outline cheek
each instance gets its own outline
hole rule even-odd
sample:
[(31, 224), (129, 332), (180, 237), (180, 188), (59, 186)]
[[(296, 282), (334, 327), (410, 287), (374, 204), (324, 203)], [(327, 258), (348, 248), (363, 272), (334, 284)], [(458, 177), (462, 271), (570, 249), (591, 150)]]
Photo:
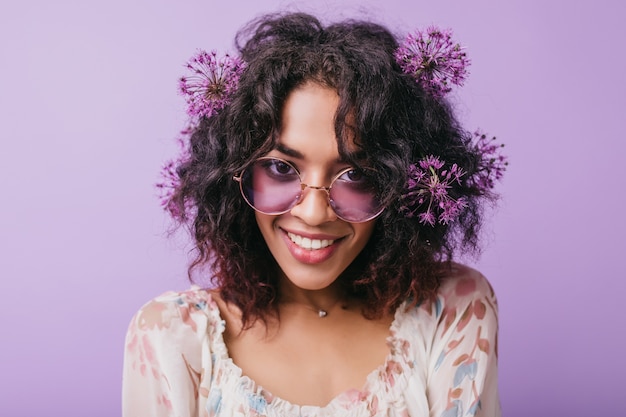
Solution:
[(355, 230), (364, 242), (364, 246), (370, 239), (373, 234), (376, 223), (375, 219), (368, 222), (355, 225)]
[(271, 235), (274, 229), (274, 221), (277, 216), (268, 215), (257, 212), (255, 212), (255, 218), (259, 229), (262, 235), (264, 240), (268, 243), (268, 239)]

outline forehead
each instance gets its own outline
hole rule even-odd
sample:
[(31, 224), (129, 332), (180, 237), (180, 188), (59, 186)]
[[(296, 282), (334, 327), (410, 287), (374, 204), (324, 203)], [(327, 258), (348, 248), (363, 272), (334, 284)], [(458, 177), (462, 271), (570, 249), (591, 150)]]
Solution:
[[(340, 98), (336, 90), (313, 82), (309, 82), (293, 90), (286, 99), (281, 116), (281, 128), (276, 149), (288, 155), (304, 159), (330, 159), (339, 160), (344, 159), (340, 156), (336, 128), (336, 116)], [(357, 152), (357, 147), (351, 134), (350, 138), (345, 145), (345, 150), (350, 154)]]
[(335, 116), (339, 102), (339, 97), (336, 91), (313, 83), (308, 83), (291, 91), (285, 102), (282, 113), (282, 120), (278, 143), (282, 149), (290, 149), (309, 159), (315, 159), (319, 157), (330, 157), (334, 159), (338, 158), (338, 147), (335, 132)]

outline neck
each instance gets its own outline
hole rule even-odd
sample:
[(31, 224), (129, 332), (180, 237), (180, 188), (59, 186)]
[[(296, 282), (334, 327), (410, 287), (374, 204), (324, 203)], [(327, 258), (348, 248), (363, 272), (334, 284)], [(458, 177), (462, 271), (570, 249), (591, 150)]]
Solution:
[(325, 317), (329, 315), (338, 308), (344, 309), (348, 309), (348, 300), (344, 293), (336, 282), (332, 285), (324, 289), (310, 290), (300, 288), (295, 286), (287, 280), (281, 287), (280, 304), (285, 307), (294, 308), (301, 308), (315, 313), (321, 318)]

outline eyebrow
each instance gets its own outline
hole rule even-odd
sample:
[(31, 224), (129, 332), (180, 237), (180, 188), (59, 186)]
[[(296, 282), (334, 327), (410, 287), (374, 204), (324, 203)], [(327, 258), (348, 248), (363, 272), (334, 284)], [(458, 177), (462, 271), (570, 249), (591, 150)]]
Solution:
[[(276, 150), (290, 157), (300, 159), (305, 159), (304, 154), (294, 149), (284, 145), (285, 144), (278, 143), (276, 146)], [(362, 151), (358, 151), (350, 155), (352, 159), (357, 161), (365, 159), (365, 153)], [(341, 156), (336, 160), (339, 162), (348, 162), (347, 158)]]
[(300, 152), (294, 149), (288, 147), (283, 144), (279, 143), (276, 145), (276, 149), (280, 152), (288, 156), (299, 159), (304, 159), (304, 155)]

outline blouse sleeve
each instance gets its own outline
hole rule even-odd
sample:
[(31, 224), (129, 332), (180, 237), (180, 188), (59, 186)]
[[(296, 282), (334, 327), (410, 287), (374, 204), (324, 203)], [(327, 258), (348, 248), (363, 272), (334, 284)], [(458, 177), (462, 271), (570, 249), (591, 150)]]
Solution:
[(149, 302), (138, 311), (131, 321), (126, 337), (124, 357), (122, 403), (123, 417), (189, 417), (198, 415), (198, 396), (201, 373), (207, 365), (203, 360), (202, 345), (206, 343), (207, 325), (207, 294), (203, 298), (198, 292), (190, 293), (168, 293)]
[(463, 273), (446, 283), (443, 290), (435, 304), (437, 322), (428, 373), (427, 390), (431, 417), (454, 417), (458, 416), (497, 417), (501, 416), (497, 382), (497, 336), (498, 324), (497, 305), (495, 295), (487, 280), (476, 271), (461, 266)]

